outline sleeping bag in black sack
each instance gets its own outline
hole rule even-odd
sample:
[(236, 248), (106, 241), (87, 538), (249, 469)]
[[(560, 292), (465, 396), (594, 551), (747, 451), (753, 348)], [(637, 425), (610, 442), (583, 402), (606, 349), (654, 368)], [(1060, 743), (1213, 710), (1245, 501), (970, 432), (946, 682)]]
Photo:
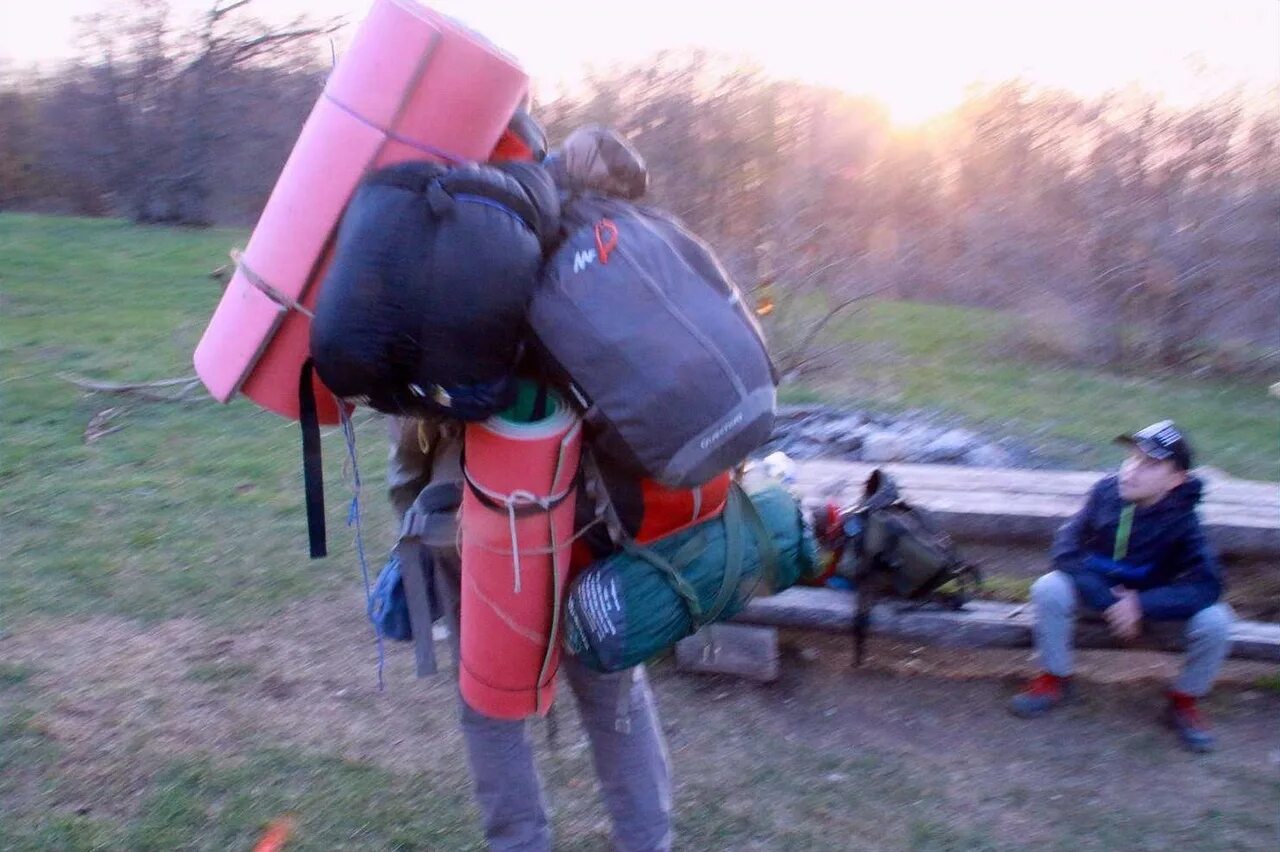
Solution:
[(395, 414), (442, 414), (467, 420), (483, 419), (508, 405), (514, 394), (513, 368), (519, 355), (526, 311), (541, 265), (544, 243), (558, 233), (559, 200), (549, 175), (541, 165), (517, 162), (451, 168), (418, 161), (376, 170), (361, 184), (343, 216), (330, 269), (324, 278), (311, 331), (311, 352), (319, 377), (337, 396)]
[(588, 193), (565, 200), (561, 215), (568, 235), (548, 261), (530, 306), (530, 322), (543, 353), (587, 409), (585, 418), (593, 451), (638, 477), (649, 477), (668, 487), (687, 488), (704, 483), (738, 463), (770, 436), (774, 417), (776, 377), (761, 331), (741, 295), (708, 247), (665, 213), (613, 198)]
[(611, 672), (637, 665), (709, 623), (728, 619), (739, 612), (754, 595), (779, 593), (817, 570), (816, 544), (795, 500), (782, 486), (770, 483), (749, 495), (734, 484), (722, 515), (643, 547), (632, 544), (618, 554), (588, 566), (572, 583), (565, 608), (565, 645), (584, 665), (596, 671)]

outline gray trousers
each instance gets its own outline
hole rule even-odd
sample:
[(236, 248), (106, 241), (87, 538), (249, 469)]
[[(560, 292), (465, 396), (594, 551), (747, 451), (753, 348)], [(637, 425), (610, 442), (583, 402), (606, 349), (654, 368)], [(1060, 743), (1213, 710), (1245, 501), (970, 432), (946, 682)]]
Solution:
[[(573, 691), (588, 738), (605, 805), (612, 819), (614, 847), (621, 852), (665, 852), (672, 848), (670, 775), (667, 752), (656, 719), (652, 694), (642, 667), (604, 676), (587, 670), (571, 658), (565, 658), (560, 670)], [(525, 722), (486, 718), (460, 701), (462, 728), (489, 849), (499, 852), (541, 852), (552, 849), (552, 836)]]
[[(560, 696), (566, 683), (574, 696), (589, 743), (605, 806), (612, 818), (614, 846), (620, 852), (667, 852), (672, 848), (670, 763), (656, 714), (654, 699), (642, 666), (609, 675), (591, 671), (567, 655), (562, 657)], [(461, 727), (488, 848), (494, 852), (551, 852), (552, 833), (526, 721), (494, 720), (473, 710), (459, 697)], [(390, 424), (389, 490), (393, 506), (401, 515), (426, 483), (460, 475), (457, 435), (446, 428), (432, 428), (430, 436), (438, 445), (428, 455), (420, 445), (416, 421), (393, 419)], [(436, 549), (436, 585), (448, 624), (456, 663), (459, 607), (460, 565), (455, 548)]]
[[(1053, 571), (1041, 577), (1032, 585), (1031, 596), (1035, 615), (1034, 634), (1039, 664), (1044, 671), (1062, 677), (1069, 676), (1073, 670), (1072, 637), (1078, 603), (1078, 596), (1072, 579), (1063, 572)], [(1186, 622), (1187, 653), (1182, 672), (1172, 686), (1173, 690), (1195, 696), (1203, 696), (1209, 692), (1230, 647), (1229, 633), (1234, 614), (1226, 603), (1219, 602), (1198, 612)]]

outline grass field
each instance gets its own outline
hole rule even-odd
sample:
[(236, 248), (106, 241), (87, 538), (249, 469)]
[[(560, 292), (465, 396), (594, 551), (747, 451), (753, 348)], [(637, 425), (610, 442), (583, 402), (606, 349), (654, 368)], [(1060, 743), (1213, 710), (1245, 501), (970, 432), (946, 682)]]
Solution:
[[(191, 232), (132, 228), (119, 222), (0, 217), (0, 254), (3, 258), (2, 419), (5, 437), (0, 482), (5, 494), (4, 541), (9, 557), (40, 571), (4, 572), (0, 590), (10, 612), (109, 612), (155, 619), (196, 611), (209, 618), (246, 613), (333, 586), (333, 564), (294, 559), (306, 549), (300, 499), (300, 439), (297, 426), (256, 408), (242, 398), (225, 407), (206, 400), (191, 405), (137, 401), (127, 397), (84, 393), (61, 376), (144, 381), (192, 374), (190, 355), (221, 292), (208, 274), (244, 234), (229, 231)], [(325, 443), (332, 539), (345, 538), (342, 507), (351, 492), (342, 485), (345, 448), (335, 433)], [(360, 445), (367, 468), (376, 472), (384, 454), (379, 425), (363, 415)], [(118, 409), (108, 425), (120, 430), (90, 444), (84, 439), (87, 424), (107, 409)], [(368, 523), (386, 525), (385, 501), (376, 490), (367, 502)]]
[(1197, 461), (1245, 478), (1280, 480), (1280, 400), (1268, 394), (1266, 383), (1183, 377), (1150, 378), (1014, 358), (1007, 343), (1023, 320), (1015, 315), (955, 307), (879, 301), (867, 304), (833, 331), (848, 344), (850, 363), (819, 375), (813, 387), (784, 388), (783, 398), (845, 400), (887, 410), (913, 409), (959, 420), (994, 437), (1013, 436), (1074, 467), (1099, 468), (1114, 464), (1121, 454), (1109, 444), (1111, 437), (1165, 418), (1174, 418), (1191, 437), (1198, 452)]
[[(454, 726), (449, 684), (413, 683), (404, 654), (393, 655), (388, 695), (371, 690), (372, 650), (360, 610), (359, 575), (344, 522), (351, 493), (340, 435), (325, 435), (331, 559), (306, 560), (298, 427), (245, 402), (175, 404), (83, 392), (63, 377), (140, 382), (191, 374), (190, 354), (222, 291), (209, 274), (243, 232), (150, 230), (112, 221), (0, 215), (0, 844), (4, 850), (247, 850), (268, 820), (287, 812), (300, 819), (293, 849), (480, 849)], [(1005, 773), (1000, 717), (952, 740), (933, 727), (955, 703), (945, 683), (919, 687), (936, 715), (922, 716), (911, 687), (895, 676), (860, 694), (846, 670), (795, 679), (772, 691), (681, 679), (662, 663), (655, 673), (677, 771), (681, 849), (829, 849), (835, 837), (857, 849), (1254, 849), (1275, 838), (1269, 817), (1280, 790), (1265, 769), (1265, 716), (1221, 708), (1240, 740), (1227, 754), (1200, 765), (1166, 753), (1145, 725), (1111, 723), (1107, 736), (1072, 754), (1063, 780), (1039, 772)], [(991, 351), (1005, 319), (982, 311), (877, 303), (840, 328), (867, 356), (842, 380), (788, 393), (890, 408), (917, 408), (1095, 454), (1081, 463), (1107, 458), (1106, 440), (1119, 430), (1172, 412), (1198, 437), (1205, 462), (1246, 477), (1280, 479), (1279, 406), (1257, 386), (1210, 382), (1152, 381), (1003, 360)], [(589, 758), (571, 726), (565, 750), (548, 758), (548, 787), (568, 833), (564, 849), (604, 848), (604, 816), (591, 798)], [(376, 570), (389, 542), (389, 514), (382, 496), (383, 433), (380, 419), (361, 413), (357, 428), (368, 551)], [(1042, 795), (1082, 796), (1090, 760), (1105, 761), (1122, 757), (1126, 768), (1106, 782), (1117, 798), (1100, 812), (1071, 810), (1037, 822)], [(1173, 770), (1187, 776), (1169, 789), (1181, 796), (1207, 790), (1194, 809), (1171, 793), (1151, 806), (1124, 798), (1129, 785), (1156, 784)], [(1056, 729), (1061, 741), (1088, 740), (1089, 715), (1074, 715)], [(1019, 753), (1026, 763), (1057, 758), (1052, 745), (1032, 740)], [(965, 686), (972, 702), (1000, 700), (1000, 686)], [(837, 725), (847, 712), (867, 727), (863, 737)], [(987, 773), (970, 788), (956, 781), (983, 767)], [(112, 430), (89, 441), (91, 422)]]

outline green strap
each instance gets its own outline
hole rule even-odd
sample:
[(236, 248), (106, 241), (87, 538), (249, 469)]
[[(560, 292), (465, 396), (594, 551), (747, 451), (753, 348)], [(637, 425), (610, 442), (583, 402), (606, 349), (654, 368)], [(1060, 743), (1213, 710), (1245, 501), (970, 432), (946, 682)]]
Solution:
[[(663, 574), (676, 592), (683, 599), (692, 623), (696, 625), (702, 624), (702, 609), (695, 589), (679, 572), (675, 566), (648, 548), (628, 542), (624, 548), (627, 553), (652, 565)], [(706, 546), (705, 537), (700, 535), (689, 542), (677, 552), (675, 560), (685, 557), (685, 566)], [(698, 546), (695, 551), (694, 545)]]
[(778, 551), (761, 516), (748, 496), (737, 483), (732, 483), (722, 516), (722, 523), (725, 533), (725, 569), (717, 597), (708, 610), (704, 612), (695, 589), (681, 573), (709, 546), (704, 534), (697, 534), (676, 552), (669, 561), (647, 547), (628, 542), (623, 548), (627, 553), (648, 563), (658, 569), (683, 601), (695, 630), (717, 619), (733, 599), (742, 577), (745, 555), (745, 542), (743, 538), (743, 520), (754, 536), (761, 563), (761, 572), (752, 595), (764, 581), (770, 590), (776, 587), (779, 559)]
[(742, 531), (743, 502), (750, 503), (734, 484), (728, 493), (725, 506), (722, 513), (722, 523), (725, 533), (725, 568), (718, 593), (706, 616), (708, 622), (716, 620), (731, 601), (741, 577), (744, 551)]
[(1126, 503), (1121, 512), (1117, 529), (1113, 553), (1113, 560), (1118, 561), (1124, 559), (1127, 554), (1135, 508), (1134, 504)]
[[(762, 581), (770, 594), (777, 590), (778, 571), (780, 557), (771, 535), (757, 509), (746, 493), (735, 483), (733, 487), (737, 490), (741, 498), (743, 513), (754, 535), (761, 563), (761, 570), (750, 596), (755, 594), (760, 588)], [(797, 523), (802, 525), (802, 521), (797, 512)]]

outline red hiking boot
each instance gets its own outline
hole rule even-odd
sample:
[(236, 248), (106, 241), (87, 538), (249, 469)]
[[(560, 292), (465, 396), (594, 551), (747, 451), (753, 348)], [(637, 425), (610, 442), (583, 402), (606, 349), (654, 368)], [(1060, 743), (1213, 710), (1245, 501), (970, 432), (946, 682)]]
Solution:
[(1191, 751), (1201, 753), (1211, 751), (1214, 746), (1214, 738), (1207, 718), (1198, 707), (1196, 697), (1183, 693), (1172, 691), (1168, 694), (1169, 700), (1165, 713), (1165, 723), (1175, 730), (1184, 746)]
[(1069, 678), (1060, 677), (1049, 673), (1041, 673), (1030, 682), (1024, 690), (1013, 697), (1007, 706), (1013, 715), (1023, 718), (1032, 718), (1042, 715), (1067, 700), (1072, 692)]

